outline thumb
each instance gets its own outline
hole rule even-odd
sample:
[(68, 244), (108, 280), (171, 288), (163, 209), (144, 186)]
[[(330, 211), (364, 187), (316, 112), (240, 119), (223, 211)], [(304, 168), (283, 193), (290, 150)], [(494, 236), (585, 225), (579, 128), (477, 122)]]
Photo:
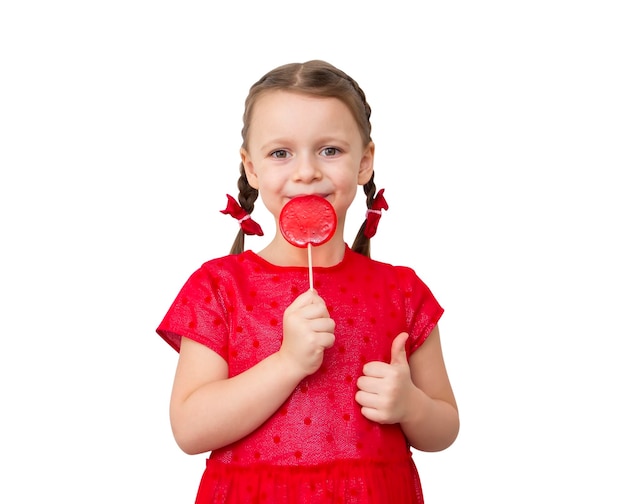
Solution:
[(405, 346), (409, 336), (407, 332), (402, 332), (393, 340), (391, 348), (391, 357), (390, 364), (406, 364), (407, 362), (406, 350)]

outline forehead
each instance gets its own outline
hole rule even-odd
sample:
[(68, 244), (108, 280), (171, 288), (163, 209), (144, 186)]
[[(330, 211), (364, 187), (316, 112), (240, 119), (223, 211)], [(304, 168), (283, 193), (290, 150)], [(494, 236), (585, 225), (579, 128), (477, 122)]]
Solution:
[(294, 114), (302, 110), (309, 112), (313, 109), (320, 109), (326, 112), (338, 112), (352, 114), (345, 103), (338, 98), (322, 96), (300, 92), (281, 90), (268, 90), (259, 95), (253, 108), (253, 116), (262, 113), (270, 113), (274, 110), (281, 109), (293, 110)]
[(358, 126), (348, 106), (338, 98), (320, 96), (297, 92), (280, 90), (270, 90), (259, 95), (253, 106), (250, 121), (250, 128), (258, 133), (265, 131), (293, 130), (306, 124), (310, 127), (324, 127), (328, 129), (341, 129), (358, 130)]

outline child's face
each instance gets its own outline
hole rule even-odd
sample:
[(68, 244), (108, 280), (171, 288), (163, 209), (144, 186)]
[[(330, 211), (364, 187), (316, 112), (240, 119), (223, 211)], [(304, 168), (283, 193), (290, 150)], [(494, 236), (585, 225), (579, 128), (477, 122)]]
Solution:
[(250, 185), (258, 190), (266, 207), (278, 219), (281, 210), (287, 201), (295, 196), (314, 194), (324, 197), (332, 204), (337, 214), (339, 227), (343, 228), (346, 213), (355, 196), (358, 184), (364, 184), (370, 179), (373, 169), (374, 143), (364, 146), (356, 121), (345, 104), (336, 98), (325, 98), (284, 91), (271, 91), (261, 96), (255, 103), (251, 120), (247, 148), (240, 152)]

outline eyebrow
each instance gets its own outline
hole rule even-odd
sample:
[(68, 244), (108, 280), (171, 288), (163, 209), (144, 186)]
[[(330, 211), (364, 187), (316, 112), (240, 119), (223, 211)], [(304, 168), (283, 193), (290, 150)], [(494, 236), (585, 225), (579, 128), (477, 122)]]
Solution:
[[(343, 136), (335, 135), (329, 135), (327, 136), (321, 137), (315, 143), (321, 146), (330, 145), (337, 145), (345, 148), (350, 145), (350, 141)], [(260, 151), (269, 150), (291, 145), (295, 142), (287, 137), (276, 137), (278, 138), (271, 139), (260, 146)]]

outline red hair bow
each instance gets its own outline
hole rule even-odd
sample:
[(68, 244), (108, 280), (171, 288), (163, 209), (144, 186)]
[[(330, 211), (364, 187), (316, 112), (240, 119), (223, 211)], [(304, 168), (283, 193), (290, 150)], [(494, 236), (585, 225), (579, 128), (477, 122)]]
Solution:
[(366, 215), (366, 226), (363, 234), (368, 238), (372, 238), (376, 233), (379, 221), (382, 215), (382, 210), (388, 210), (388, 205), (383, 195), (385, 189), (380, 189), (373, 201), (372, 207), (367, 210)]
[(243, 232), (248, 235), (254, 235), (263, 236), (263, 232), (259, 224), (252, 219), (249, 213), (246, 212), (237, 202), (233, 197), (227, 194), (228, 201), (226, 209), (220, 212), (224, 214), (230, 215), (238, 221)]

